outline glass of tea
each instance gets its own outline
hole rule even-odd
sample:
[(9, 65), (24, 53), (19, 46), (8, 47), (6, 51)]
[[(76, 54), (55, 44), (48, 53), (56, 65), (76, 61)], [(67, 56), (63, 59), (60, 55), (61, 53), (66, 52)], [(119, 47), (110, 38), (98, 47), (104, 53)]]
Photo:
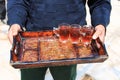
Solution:
[(94, 27), (93, 27), (89, 25), (85, 25), (81, 28), (81, 32), (82, 36), (81, 41), (85, 44), (83, 45), (87, 45), (91, 44), (92, 37), (94, 32)]
[(79, 37), (80, 39), (80, 30), (81, 26), (78, 24), (71, 24), (70, 31), (70, 39), (73, 44), (76, 44), (80, 42)]
[(68, 41), (69, 37), (69, 35), (70, 25), (66, 23), (62, 23), (58, 25), (59, 33), (59, 40), (64, 43), (64, 42)]

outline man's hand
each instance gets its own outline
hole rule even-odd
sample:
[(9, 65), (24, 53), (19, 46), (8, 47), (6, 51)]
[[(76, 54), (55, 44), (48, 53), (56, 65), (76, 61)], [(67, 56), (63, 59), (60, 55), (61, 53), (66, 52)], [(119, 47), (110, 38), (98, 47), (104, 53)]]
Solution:
[[(105, 36), (106, 30), (105, 32), (105, 27), (102, 25), (97, 25), (95, 28), (95, 33), (93, 35), (93, 39), (95, 39), (98, 47), (99, 49), (101, 47), (101, 43), (104, 44)], [(101, 41), (101, 42), (100, 43), (100, 41)]]
[(20, 25), (16, 24), (13, 24), (10, 28), (8, 32), (8, 37), (11, 44), (13, 43), (13, 37), (17, 35), (20, 30), (21, 32), (21, 28)]
[(95, 39), (99, 38), (100, 39), (102, 43), (104, 43), (105, 37), (105, 27), (102, 25), (97, 25), (95, 28), (95, 33), (93, 35), (93, 39)]

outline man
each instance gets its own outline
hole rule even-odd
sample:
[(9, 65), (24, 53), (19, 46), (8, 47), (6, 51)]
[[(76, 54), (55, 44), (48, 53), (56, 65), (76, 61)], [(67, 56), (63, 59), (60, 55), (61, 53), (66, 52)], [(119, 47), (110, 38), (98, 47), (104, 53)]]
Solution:
[[(96, 31), (93, 36), (93, 39), (101, 38), (100, 39), (104, 44), (104, 42), (106, 27), (109, 23), (110, 18), (111, 6), (110, 0), (8, 0), (7, 4), (8, 20), (8, 25), (10, 25), (10, 28), (8, 32), (8, 36), (11, 43), (13, 43), (13, 37), (15, 34), (16, 36), (19, 30), (20, 32), (23, 28), (23, 26), (26, 30), (27, 31), (36, 31), (48, 29), (53, 29), (53, 27), (57, 27), (59, 23), (78, 24), (79, 24), (82, 26), (87, 24), (86, 21), (86, 10), (85, 6), (87, 1), (90, 10), (91, 18), (91, 22), (92, 26), (94, 26)], [(75, 80), (76, 76), (76, 65), (71, 65), (69, 66), (49, 67), (51, 73), (54, 79), (55, 80)], [(45, 73), (47, 69), (47, 67), (42, 68), (25, 69), (21, 69), (21, 80), (44, 80)]]

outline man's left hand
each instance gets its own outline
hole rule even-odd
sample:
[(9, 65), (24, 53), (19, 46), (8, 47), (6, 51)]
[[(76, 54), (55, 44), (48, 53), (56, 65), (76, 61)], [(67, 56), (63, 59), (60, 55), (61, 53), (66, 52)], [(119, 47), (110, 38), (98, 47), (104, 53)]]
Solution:
[(103, 25), (97, 25), (95, 28), (95, 33), (94, 33), (92, 38), (95, 39), (99, 38), (102, 43), (104, 43), (105, 37), (105, 31), (106, 33), (105, 28)]

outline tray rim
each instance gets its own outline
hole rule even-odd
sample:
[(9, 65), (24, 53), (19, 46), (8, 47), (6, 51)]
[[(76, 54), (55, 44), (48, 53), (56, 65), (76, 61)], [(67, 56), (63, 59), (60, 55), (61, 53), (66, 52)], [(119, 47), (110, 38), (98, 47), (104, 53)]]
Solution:
[[(17, 63), (11, 62), (9, 63), (15, 68), (22, 68), (20, 69), (29, 68), (33, 68), (44, 67), (48, 66), (46, 67), (56, 66), (70, 65), (79, 64), (83, 64), (90, 63), (88, 64), (93, 63), (99, 63), (97, 62), (101, 63), (105, 61), (108, 57), (108, 55), (105, 55), (101, 56), (99, 58), (89, 59), (82, 59), (74, 60), (74, 62), (71, 60), (62, 60), (55, 62), (54, 61), (52, 62), (48, 63), (50, 62), (41, 62), (41, 65), (40, 62), (28, 63), (19, 63), (15, 62)], [(63, 62), (64, 61), (68, 63), (69, 64), (64, 64)], [(59, 63), (56, 65), (54, 64)], [(63, 64), (61, 64), (62, 62)], [(47, 65), (49, 64), (49, 66)], [(58, 64), (59, 64), (60, 65), (58, 65)]]

